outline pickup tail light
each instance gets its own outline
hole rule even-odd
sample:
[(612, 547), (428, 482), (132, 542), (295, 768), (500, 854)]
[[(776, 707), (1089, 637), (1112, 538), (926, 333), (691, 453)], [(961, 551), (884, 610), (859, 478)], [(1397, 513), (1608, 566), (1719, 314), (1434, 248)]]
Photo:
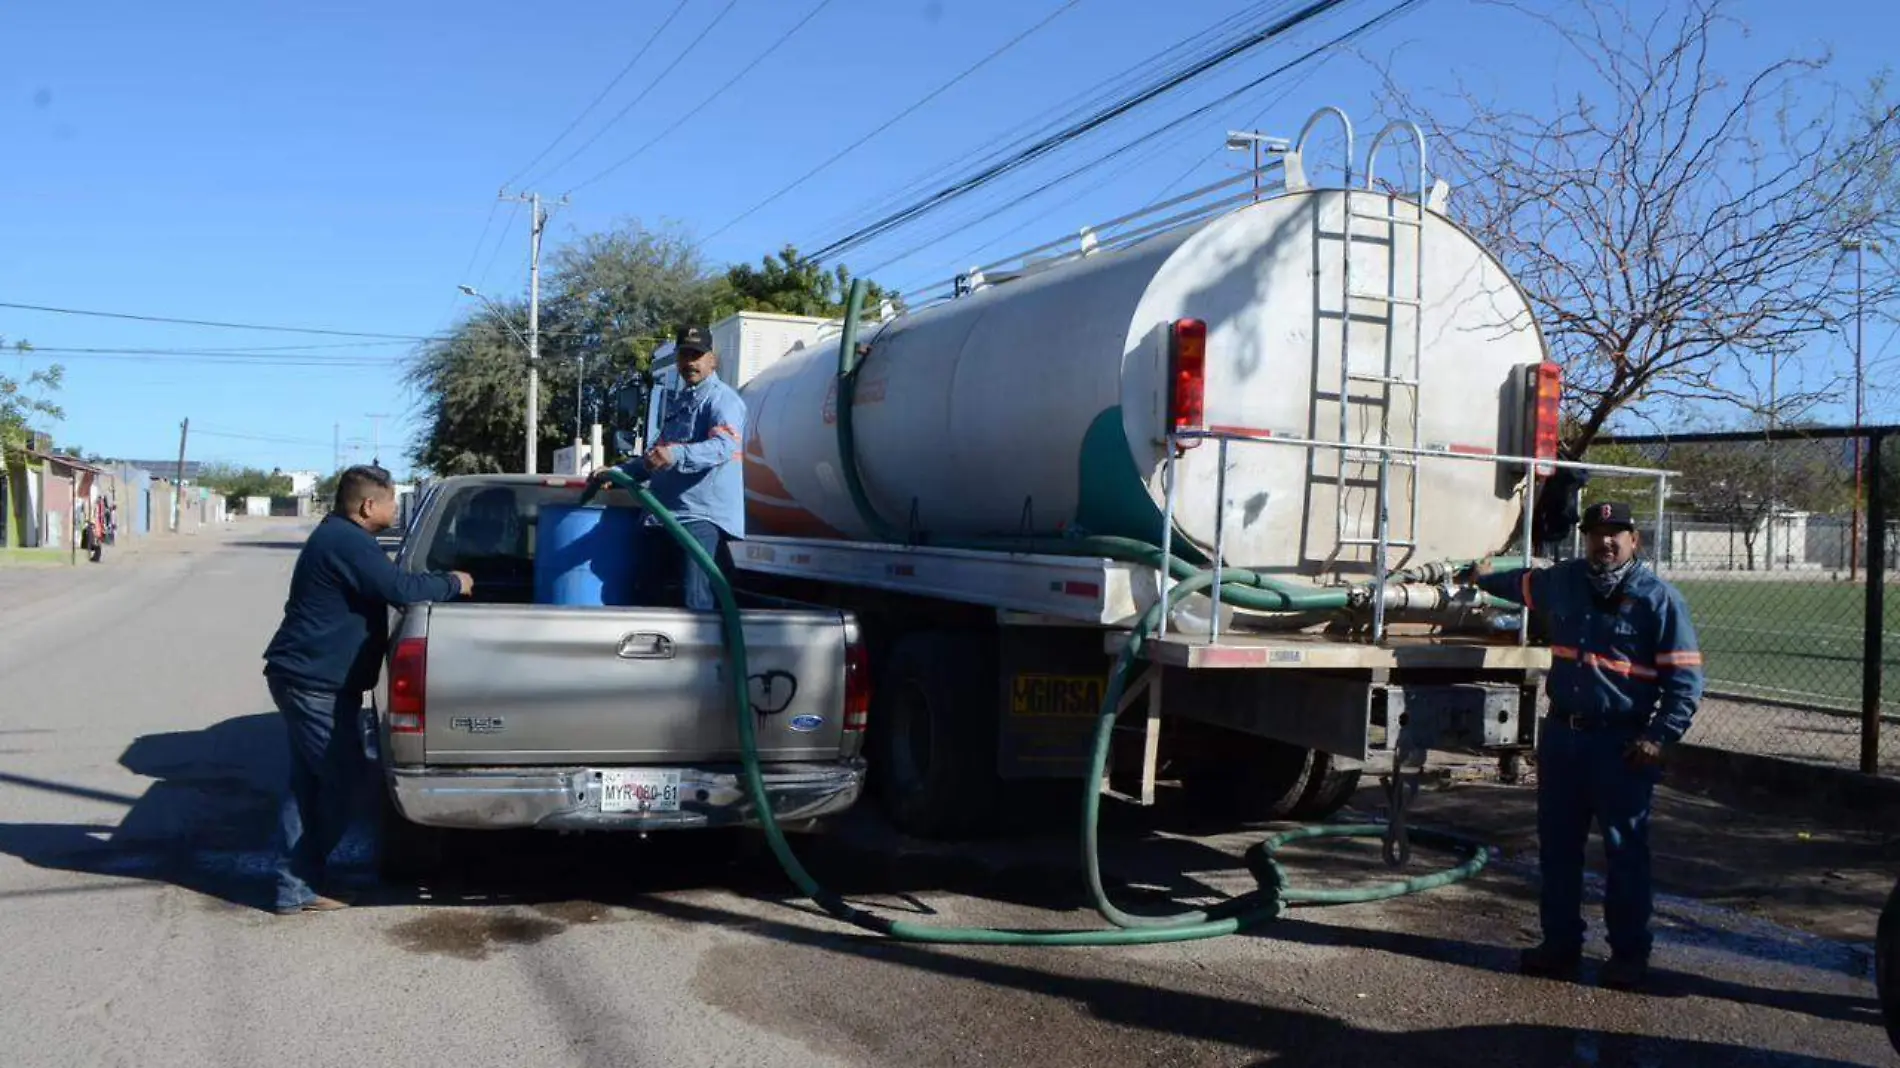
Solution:
[(861, 732), (867, 729), (872, 693), (870, 666), (867, 650), (861, 642), (847, 643), (845, 651), (845, 696), (842, 729), (847, 732)]
[(392, 734), (423, 734), (426, 722), (425, 705), (427, 642), (425, 638), (411, 638), (398, 641), (392, 652), (389, 673), (389, 729)]
[[(1171, 433), (1205, 428), (1205, 356), (1207, 329), (1204, 320), (1185, 318), (1172, 323), (1169, 371), (1169, 428)], [(1194, 447), (1199, 441), (1181, 443), (1183, 447)]]
[[(1561, 419), (1562, 370), (1558, 363), (1546, 361), (1531, 369), (1532, 383), (1532, 405), (1533, 449), (1531, 455), (1539, 460), (1556, 460), (1560, 448)], [(1536, 471), (1537, 477), (1549, 477), (1556, 469), (1547, 464), (1538, 464)]]

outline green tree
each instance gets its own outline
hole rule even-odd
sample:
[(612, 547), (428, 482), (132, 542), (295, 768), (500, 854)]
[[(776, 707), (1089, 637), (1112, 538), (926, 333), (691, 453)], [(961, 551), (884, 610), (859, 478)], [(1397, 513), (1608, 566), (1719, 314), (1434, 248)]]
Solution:
[[(653, 350), (681, 321), (706, 319), (712, 311), (710, 284), (702, 260), (691, 242), (676, 232), (649, 231), (634, 223), (610, 232), (585, 236), (550, 255), (543, 302), (538, 417), (538, 468), (548, 470), (554, 450), (570, 442), (577, 402), (585, 422), (609, 410), (608, 397), (615, 386), (645, 373)], [(442, 339), (420, 348), (406, 378), (420, 399), (421, 429), (408, 454), (416, 464), (444, 476), (521, 470), (526, 404), (526, 302), (512, 301), (500, 307), (505, 326), (487, 307), (471, 314)]]
[[(63, 377), (63, 367), (55, 364), (41, 370), (32, 371), (24, 380), (0, 373), (0, 447), (11, 453), (21, 447), (24, 432), (35, 419), (63, 419), (63, 410), (48, 398), (60, 388)], [(31, 353), (31, 343), (19, 340), (10, 344), (0, 337), (0, 350), (10, 350), (18, 354)]]
[[(421, 429), (408, 454), (416, 464), (446, 475), (498, 473), (521, 470), (525, 416), (527, 362), (525, 350), (505, 325), (484, 309), (460, 321), (444, 339), (427, 342), (419, 349), (405, 377), (420, 399)], [(515, 330), (526, 332), (526, 310), (519, 303), (502, 307), (501, 313)]]
[[(842, 263), (829, 270), (802, 255), (789, 243), (780, 252), (763, 257), (758, 268), (745, 263), (731, 266), (717, 286), (713, 297), (714, 319), (739, 311), (759, 311), (808, 316), (842, 316), (852, 274)], [(874, 282), (867, 283), (866, 307), (873, 314), (884, 300), (898, 301), (896, 296)]]
[(1755, 570), (1757, 545), (1770, 517), (1783, 512), (1836, 512), (1851, 504), (1850, 474), (1839, 441), (1757, 441), (1728, 443), (1693, 443), (1670, 446), (1658, 465), (1679, 472), (1670, 484), (1673, 507), (1705, 520), (1722, 523), (1743, 540), (1747, 570)]
[(292, 478), (276, 469), (265, 471), (258, 468), (219, 463), (207, 463), (200, 466), (195, 480), (197, 484), (219, 493), (234, 503), (248, 497), (279, 497), (292, 495)]

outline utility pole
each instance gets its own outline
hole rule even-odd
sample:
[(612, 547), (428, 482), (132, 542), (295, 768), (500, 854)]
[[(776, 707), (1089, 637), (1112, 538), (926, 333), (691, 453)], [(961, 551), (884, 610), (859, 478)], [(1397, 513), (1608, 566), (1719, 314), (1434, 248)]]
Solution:
[(332, 474), (342, 471), (341, 452), (340, 421), (333, 423), (333, 463)]
[(181, 423), (181, 433), (178, 458), (175, 473), (173, 511), (171, 527), (174, 534), (180, 530), (182, 502), (185, 481), (184, 470), (189, 424), (188, 416)]
[(366, 417), (372, 420), (372, 443), (373, 449), (372, 464), (380, 467), (380, 424), (382, 420), (391, 417), (385, 413), (369, 413)]
[[(538, 473), (538, 404), (539, 382), (538, 366), (539, 344), (538, 316), (539, 306), (539, 265), (542, 239), (548, 216), (543, 209), (539, 192), (502, 197), (529, 203), (531, 208), (530, 300), (528, 341), (529, 359), (526, 424), (525, 471), (530, 474)], [(565, 197), (558, 203), (563, 205), (567, 202)]]
[[(1857, 431), (1863, 426), (1865, 385), (1863, 360), (1864, 296), (1864, 255), (1869, 242), (1855, 238), (1843, 243), (1842, 249), (1856, 253), (1855, 289), (1854, 398), (1854, 426)], [(1861, 548), (1861, 525), (1863, 502), (1863, 439), (1857, 435), (1853, 440), (1854, 495), (1850, 539), (1850, 581), (1858, 574)], [(1874, 244), (1874, 251), (1880, 251), (1880, 245)], [(1873, 492), (1880, 492), (1877, 485)]]

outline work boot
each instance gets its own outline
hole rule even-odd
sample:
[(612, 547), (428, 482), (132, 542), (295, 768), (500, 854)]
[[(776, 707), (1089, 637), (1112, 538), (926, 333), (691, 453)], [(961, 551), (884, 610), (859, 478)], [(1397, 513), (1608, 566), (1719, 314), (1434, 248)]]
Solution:
[(1607, 989), (1626, 991), (1635, 991), (1643, 985), (1648, 975), (1648, 959), (1631, 956), (1621, 956), (1613, 954), (1611, 958), (1603, 967), (1599, 977), (1599, 985)]
[(1544, 943), (1537, 946), (1523, 950), (1520, 955), (1519, 971), (1523, 974), (1536, 977), (1556, 979), (1575, 979), (1580, 969), (1581, 961), (1581, 949), (1563, 949)]
[(317, 895), (299, 905), (278, 907), (275, 911), (279, 916), (288, 916), (304, 913), (336, 911), (350, 907), (350, 902), (326, 896)]

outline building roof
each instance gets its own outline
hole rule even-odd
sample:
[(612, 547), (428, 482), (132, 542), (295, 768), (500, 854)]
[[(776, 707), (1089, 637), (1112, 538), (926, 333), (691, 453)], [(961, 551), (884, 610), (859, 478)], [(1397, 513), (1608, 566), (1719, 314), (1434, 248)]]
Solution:
[[(145, 470), (155, 478), (166, 480), (174, 479), (177, 475), (178, 464), (176, 460), (147, 460), (127, 459), (118, 462), (126, 466)], [(183, 478), (188, 481), (195, 481), (200, 474), (201, 462), (187, 460), (184, 464)]]

